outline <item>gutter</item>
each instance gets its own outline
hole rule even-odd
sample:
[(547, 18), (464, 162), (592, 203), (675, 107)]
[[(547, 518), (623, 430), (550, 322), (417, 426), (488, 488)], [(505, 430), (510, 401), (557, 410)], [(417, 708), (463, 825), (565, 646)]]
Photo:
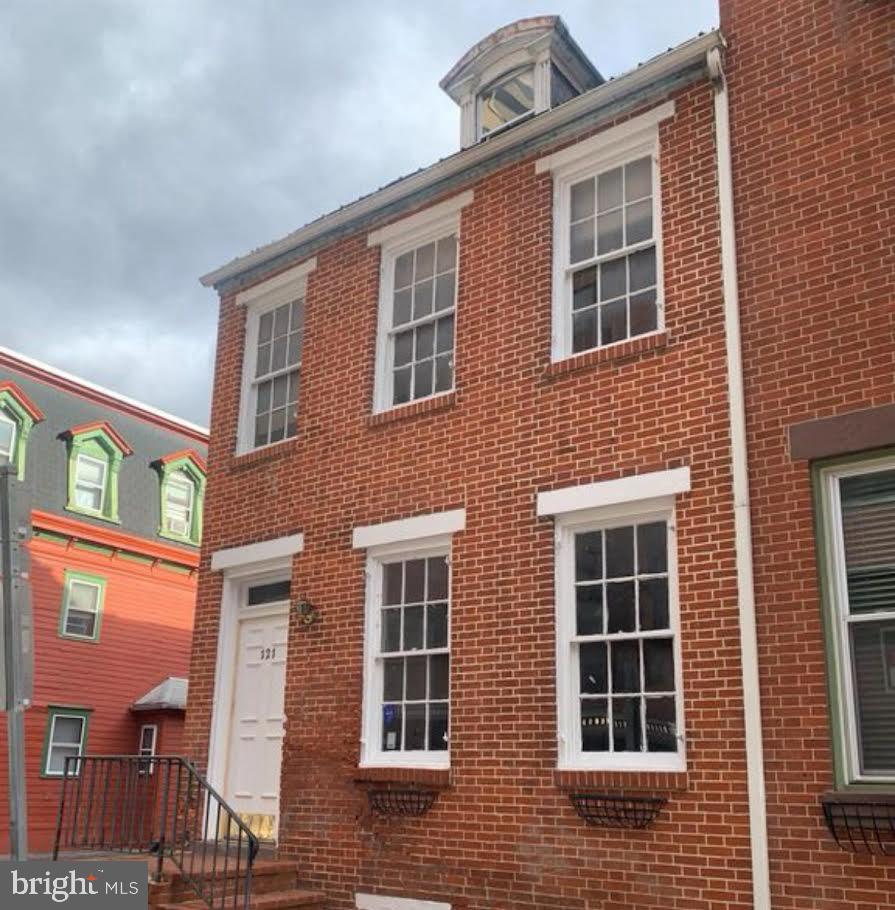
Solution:
[(714, 93), (722, 271), (728, 387), (736, 562), (742, 672), (753, 897), (753, 910), (767, 910), (771, 908), (764, 763), (760, 699), (748, 469), (736, 250), (728, 93), (719, 45), (707, 50), (706, 62)]
[(722, 45), (720, 31), (713, 30), (656, 57), (616, 79), (603, 84), (506, 132), (480, 142), (425, 169), (398, 180), (373, 193), (316, 220), (281, 239), (260, 248), (202, 276), (200, 280), (205, 287), (216, 287), (232, 281), (247, 272), (323, 237), (443, 183), (451, 178), (461, 177), (469, 170), (551, 134), (586, 116), (600, 111), (692, 67), (703, 68), (707, 52)]

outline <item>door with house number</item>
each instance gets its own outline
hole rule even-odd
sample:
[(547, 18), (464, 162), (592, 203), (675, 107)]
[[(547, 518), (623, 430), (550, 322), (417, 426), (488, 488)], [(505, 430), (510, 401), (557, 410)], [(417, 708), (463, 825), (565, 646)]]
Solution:
[(285, 717), (284, 698), (288, 624), (288, 603), (270, 605), (262, 614), (246, 615), (239, 622), (232, 718), (227, 771), (227, 798), (243, 820), (260, 839), (276, 840), (279, 808), (280, 776)]

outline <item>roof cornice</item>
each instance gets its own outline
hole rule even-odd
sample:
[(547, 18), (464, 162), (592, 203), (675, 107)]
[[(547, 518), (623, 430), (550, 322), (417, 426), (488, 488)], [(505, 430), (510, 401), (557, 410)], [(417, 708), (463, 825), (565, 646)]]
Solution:
[(285, 266), (284, 258), (297, 251), (296, 260), (322, 246), (324, 238), (340, 233), (424, 192), (443, 187), (473, 169), (544, 139), (552, 139), (557, 132), (583, 118), (612, 108), (627, 99), (641, 104), (650, 90), (688, 70), (705, 67), (705, 55), (711, 48), (725, 45), (720, 31), (713, 30), (651, 59), (633, 70), (580, 95), (513, 128), (454, 154), (425, 169), (400, 179), (285, 236), (202, 276), (200, 280), (203, 285), (227, 292), (238, 289), (239, 279), (252, 271), (252, 281), (259, 280), (261, 267), (271, 264), (271, 271)]

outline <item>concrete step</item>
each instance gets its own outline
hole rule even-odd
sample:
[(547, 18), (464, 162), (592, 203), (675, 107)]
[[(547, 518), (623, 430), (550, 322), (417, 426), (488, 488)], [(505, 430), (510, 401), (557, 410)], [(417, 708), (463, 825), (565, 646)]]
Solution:
[[(298, 884), (298, 864), (288, 860), (258, 859), (253, 866), (252, 894), (257, 895), (294, 890)], [(149, 907), (159, 907), (164, 904), (180, 904), (196, 900), (196, 892), (185, 878), (184, 873), (167, 863), (164, 872), (164, 880), (158, 883), (150, 882), (149, 889)], [(228, 868), (226, 877), (228, 896), (232, 895), (236, 873), (231, 863)], [(224, 879), (223, 869), (219, 866), (214, 873), (216, 893), (220, 893)], [(240, 868), (239, 879), (244, 879), (244, 868)], [(187, 858), (186, 869), (189, 873), (189, 862)], [(195, 868), (198, 875), (200, 868), (197, 864)], [(211, 876), (210, 868), (205, 874)]]
[[(325, 910), (325, 894), (301, 888), (268, 893), (253, 894), (250, 901), (251, 910), (314, 910)], [(183, 902), (157, 904), (157, 910), (208, 910), (207, 904), (200, 900), (191, 900)]]

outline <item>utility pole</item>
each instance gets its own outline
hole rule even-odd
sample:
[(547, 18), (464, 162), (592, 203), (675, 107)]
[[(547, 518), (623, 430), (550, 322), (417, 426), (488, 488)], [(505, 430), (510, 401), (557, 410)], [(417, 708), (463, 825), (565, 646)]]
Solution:
[(13, 486), (15, 471), (11, 465), (0, 463), (0, 570), (2, 574), (3, 654), (3, 706), (7, 713), (8, 743), (10, 859), (21, 861), (28, 859), (24, 734), (24, 712), (30, 701), (26, 676), (26, 648), (30, 653), (30, 644), (23, 641), (23, 612), (27, 595), (27, 582), (23, 568), (25, 561), (22, 548), (28, 529), (13, 526)]

